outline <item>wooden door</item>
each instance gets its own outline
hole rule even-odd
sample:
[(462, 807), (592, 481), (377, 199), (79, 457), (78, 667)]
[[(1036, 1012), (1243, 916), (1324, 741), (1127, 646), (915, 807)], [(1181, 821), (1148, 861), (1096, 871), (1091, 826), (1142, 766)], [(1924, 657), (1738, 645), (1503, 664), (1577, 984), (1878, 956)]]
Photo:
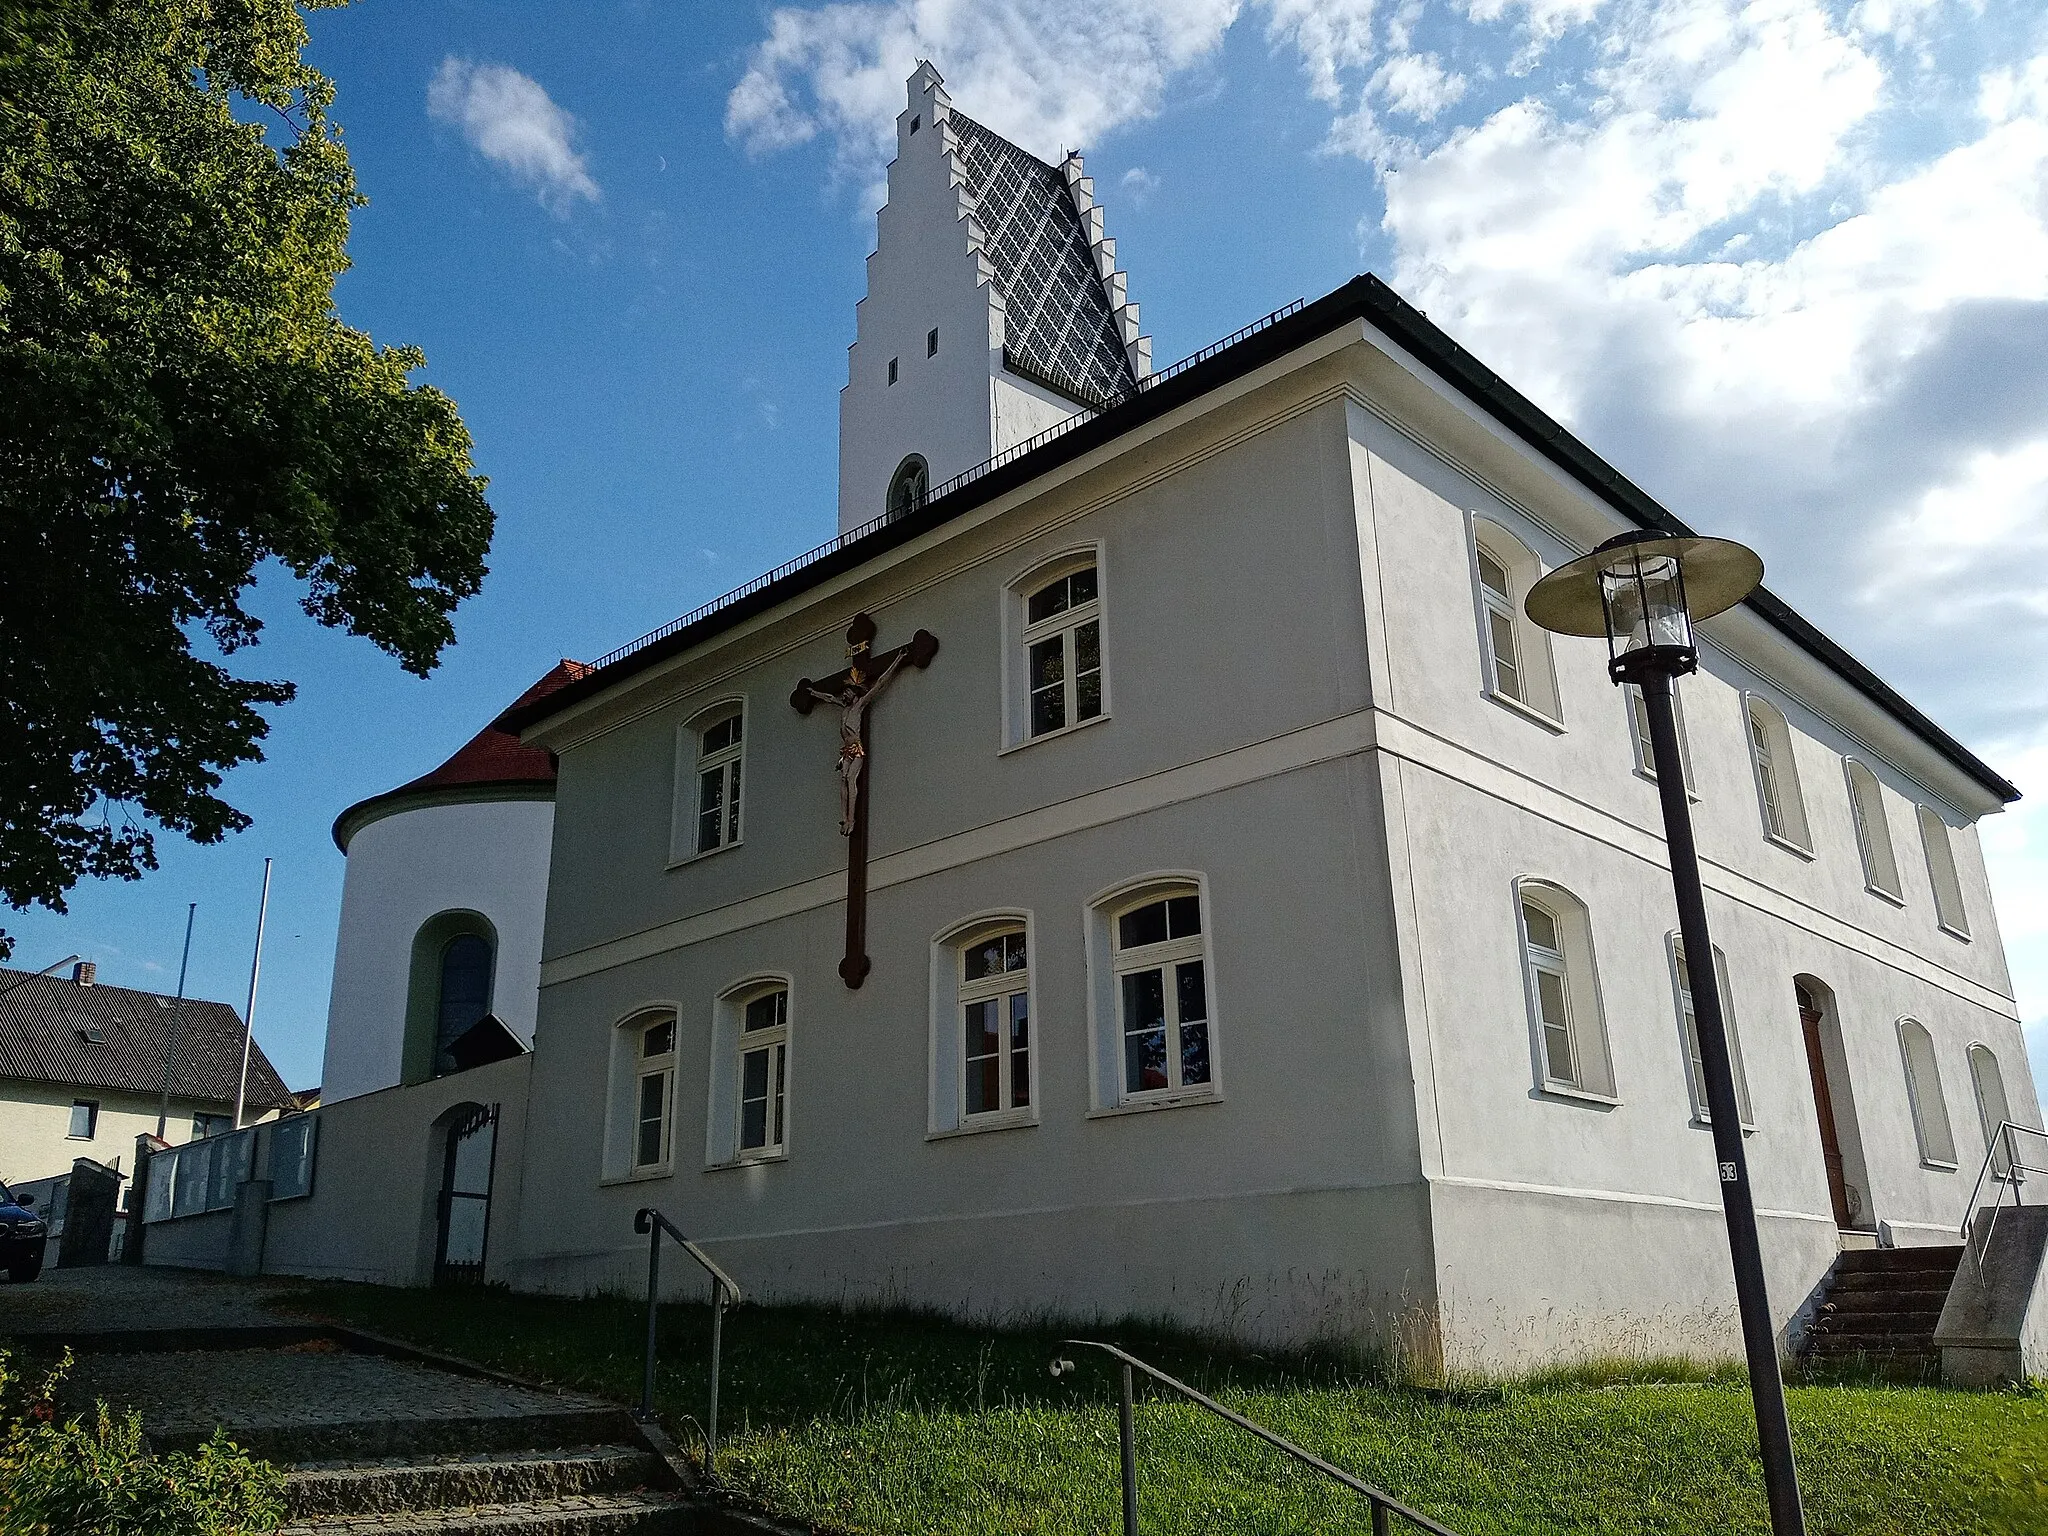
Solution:
[(1833, 1212), (1839, 1228), (1848, 1229), (1853, 1225), (1839, 1135), (1828, 1078), (1821, 1032), (1822, 1016), (1817, 1004), (1803, 986), (1796, 991), (1819, 1126), (1825, 1166)]

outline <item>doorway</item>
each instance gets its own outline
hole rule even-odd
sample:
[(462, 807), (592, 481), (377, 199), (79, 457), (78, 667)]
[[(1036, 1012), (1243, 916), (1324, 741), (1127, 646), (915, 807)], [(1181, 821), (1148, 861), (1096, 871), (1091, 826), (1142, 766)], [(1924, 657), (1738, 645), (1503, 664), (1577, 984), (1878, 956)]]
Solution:
[(459, 1112), (448, 1127), (441, 1188), (438, 1201), (438, 1233), (434, 1279), (435, 1285), (480, 1285), (483, 1281), (498, 1111), (496, 1106), (471, 1105)]
[(1847, 1231), (1873, 1230), (1860, 1139), (1832, 991), (1814, 977), (1802, 976), (1795, 979), (1795, 994), (1811, 1081), (1831, 1205), (1837, 1228)]

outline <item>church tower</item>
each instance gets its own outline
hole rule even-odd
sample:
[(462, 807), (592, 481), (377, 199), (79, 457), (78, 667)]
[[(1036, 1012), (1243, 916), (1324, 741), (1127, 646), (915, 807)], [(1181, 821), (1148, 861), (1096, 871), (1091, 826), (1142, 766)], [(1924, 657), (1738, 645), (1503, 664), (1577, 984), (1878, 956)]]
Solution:
[(843, 532), (917, 503), (928, 489), (1081, 412), (1100, 408), (1137, 386), (1150, 373), (1150, 338), (1139, 334), (1139, 320), (1079, 154), (1051, 166), (953, 109), (936, 68), (924, 61), (910, 77), (878, 230), (841, 400), (839, 529)]

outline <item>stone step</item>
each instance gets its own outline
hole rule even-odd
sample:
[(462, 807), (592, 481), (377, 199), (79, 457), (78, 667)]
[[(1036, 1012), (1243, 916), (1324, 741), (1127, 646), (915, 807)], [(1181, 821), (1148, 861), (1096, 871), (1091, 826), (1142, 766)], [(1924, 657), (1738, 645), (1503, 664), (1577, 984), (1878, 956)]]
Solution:
[(1830, 1283), (1830, 1295), (1872, 1291), (1930, 1292), (1944, 1296), (1953, 1278), (1953, 1273), (1935, 1270), (1910, 1270), (1899, 1272), (1874, 1271), (1838, 1273)]
[(1899, 1273), (1914, 1271), (1931, 1271), (1952, 1275), (1963, 1254), (1961, 1245), (1877, 1249), (1855, 1249), (1842, 1252), (1836, 1260), (1835, 1271), (1836, 1276), (1874, 1272)]
[(1945, 1304), (1946, 1292), (1941, 1290), (1909, 1291), (1887, 1289), (1831, 1293), (1820, 1309), (1823, 1315), (1858, 1316), (1879, 1313), (1925, 1314), (1937, 1318)]
[(375, 1515), (436, 1508), (510, 1504), (662, 1487), (668, 1474), (660, 1459), (637, 1447), (615, 1444), (558, 1449), (478, 1453), (457, 1457), (397, 1457), (374, 1461), (301, 1465), (286, 1472), (286, 1497), (290, 1519), (301, 1520), (330, 1515)]
[(637, 1536), (697, 1536), (705, 1527), (700, 1509), (678, 1494), (635, 1492), (384, 1513), (331, 1515), (282, 1526), (276, 1536), (614, 1536), (623, 1532)]
[(1930, 1340), (1940, 1313), (1877, 1311), (1843, 1314), (1823, 1312), (1813, 1322), (1813, 1331), (1820, 1335), (1860, 1334), (1894, 1336), (1912, 1336)]
[[(316, 1462), (364, 1463), (385, 1458), (429, 1456), (446, 1457), (530, 1449), (537, 1446), (569, 1446), (619, 1443), (633, 1438), (632, 1419), (623, 1408), (566, 1406), (553, 1412), (454, 1414), (436, 1418), (360, 1418), (261, 1424), (226, 1422), (229, 1435), (250, 1454), (279, 1464), (300, 1465)], [(195, 1430), (150, 1437), (156, 1449), (193, 1449), (212, 1433), (210, 1427), (203, 1434)]]

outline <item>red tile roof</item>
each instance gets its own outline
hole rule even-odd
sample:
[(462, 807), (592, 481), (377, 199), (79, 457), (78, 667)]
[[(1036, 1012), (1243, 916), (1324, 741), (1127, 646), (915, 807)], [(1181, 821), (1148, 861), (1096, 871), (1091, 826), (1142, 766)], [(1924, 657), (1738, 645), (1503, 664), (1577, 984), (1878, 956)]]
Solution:
[(462, 790), (500, 789), (552, 785), (557, 777), (554, 755), (545, 749), (524, 745), (505, 722), (515, 712), (582, 678), (592, 669), (586, 664), (565, 658), (522, 693), (490, 723), (435, 769), (390, 791), (354, 804), (338, 816), (332, 834), (344, 854), (349, 840), (359, 827), (411, 800), (448, 802), (463, 799)]

